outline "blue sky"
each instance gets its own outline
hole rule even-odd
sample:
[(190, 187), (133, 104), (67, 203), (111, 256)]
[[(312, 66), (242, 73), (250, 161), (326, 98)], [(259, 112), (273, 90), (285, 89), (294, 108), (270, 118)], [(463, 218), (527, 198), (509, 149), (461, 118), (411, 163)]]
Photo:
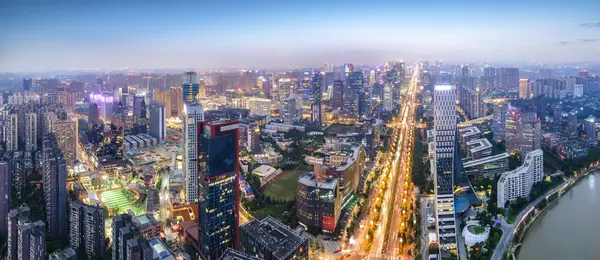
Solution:
[(258, 68), (294, 65), (317, 66), (327, 62), (379, 63), (388, 60), (402, 59), (409, 61), (421, 59), (435, 59), (465, 61), (540, 61), (555, 62), (600, 61), (600, 0), (579, 1), (515, 1), (511, 0), (497, 1), (339, 1), (335, 0), (315, 1), (178, 1), (174, 3), (167, 1), (62, 1), (36, 0), (10, 1), (0, 3), (0, 71), (33, 71), (78, 68), (167, 68), (198, 69), (231, 67), (251, 67)]

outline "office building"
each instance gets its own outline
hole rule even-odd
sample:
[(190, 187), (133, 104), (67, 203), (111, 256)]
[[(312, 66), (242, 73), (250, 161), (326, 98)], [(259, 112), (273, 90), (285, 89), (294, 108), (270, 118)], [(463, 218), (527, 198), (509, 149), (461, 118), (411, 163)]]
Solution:
[(71, 202), (69, 239), (71, 248), (77, 251), (85, 252), (86, 257), (89, 259), (93, 259), (98, 257), (102, 257), (105, 248), (104, 243), (105, 232), (104, 231), (105, 209), (97, 206), (86, 205), (78, 201), (76, 201), (72, 203)]
[(482, 139), (477, 139), (470, 141), (466, 143), (466, 154), (468, 159), (472, 159), (474, 160), (489, 156), (492, 154), (492, 145), (487, 138), (480, 138)]
[(199, 240), (201, 255), (204, 259), (218, 259), (228, 247), (239, 248), (239, 181), (239, 165), (238, 160), (239, 152), (239, 144), (238, 121), (201, 122), (198, 126), (198, 131), (197, 135), (199, 140), (198, 162), (200, 186), (200, 190), (198, 206), (199, 210)]
[(519, 85), (519, 68), (509, 68), (503, 67), (501, 68), (500, 69), (500, 87), (504, 90), (514, 90), (518, 89)]
[(253, 123), (248, 126), (247, 147), (254, 153), (259, 153), (261, 152), (260, 141), (260, 130), (259, 126)]
[(5, 236), (5, 234), (8, 234), (8, 216), (10, 209), (12, 190), (12, 178), (8, 163), (2, 161), (0, 164), (0, 225), (0, 236)]
[(171, 96), (172, 109), (170, 117), (171, 116), (178, 116), (182, 114), (184, 101), (183, 100), (183, 92), (181, 87), (172, 87), (170, 88)]
[[(459, 105), (469, 119), (473, 119), (485, 116), (484, 115), (484, 106), (482, 94), (481, 89), (477, 87), (473, 88), (468, 85), (463, 85), (458, 88), (457, 94), (459, 102)], [(466, 79), (467, 84), (474, 78), (470, 77)]]
[(199, 82), (197, 73), (192, 71), (188, 71), (190, 72), (185, 72), (183, 75), (182, 93), (183, 101), (185, 102), (196, 101), (199, 93)]
[(330, 107), (335, 109), (339, 109), (343, 108), (344, 104), (344, 98), (343, 100), (344, 94), (344, 85), (343, 81), (339, 80), (335, 80), (334, 82), (333, 80), (332, 91), (332, 95), (330, 101)]
[(298, 110), (296, 97), (292, 95), (283, 100), (281, 104), (280, 112), (280, 116), (284, 123), (287, 124), (292, 124), (299, 120), (299, 113), (301, 116), (301, 109), (299, 112)]
[(319, 72), (315, 72), (312, 79), (312, 87), (311, 108), (311, 121), (316, 122), (320, 124), (322, 123), (322, 97), (323, 75)]
[(478, 127), (474, 126), (467, 126), (469, 127), (465, 127), (458, 129), (458, 133), (460, 140), (460, 145), (462, 150), (466, 153), (467, 151), (467, 147), (466, 143), (476, 139), (479, 139), (481, 136), (481, 132)]
[(49, 257), (49, 260), (77, 260), (77, 254), (75, 250), (73, 248), (69, 247), (65, 249), (58, 252), (51, 253)]
[(296, 231), (283, 224), (271, 216), (268, 216), (262, 220), (254, 219), (240, 227), (240, 248), (243, 252), (262, 259), (269, 260), (281, 260), (304, 259), (308, 259), (308, 238)]
[(537, 149), (541, 149), (541, 122), (534, 107), (528, 106), (520, 107), (512, 106), (510, 103), (506, 114), (505, 129), (506, 152), (518, 152), (522, 155)]
[(19, 141), (18, 120), (19, 122), (18, 114), (15, 113), (6, 115), (4, 123), (4, 140), (6, 144), (6, 151), (16, 151), (20, 149), (18, 145)]
[(312, 173), (307, 173), (300, 176), (298, 182), (298, 186), (296, 196), (296, 204), (297, 210), (296, 214), (299, 224), (306, 229), (323, 232), (330, 233), (335, 230), (340, 214), (342, 198), (339, 191), (337, 178), (330, 178), (322, 179)]
[(509, 168), (508, 162), (509, 158), (509, 153), (502, 153), (500, 154), (494, 155), (471, 160), (463, 162), (462, 170), (462, 174), (464, 175), (473, 177), (475, 179), (484, 179), (482, 178), (492, 179), (507, 171)]
[(360, 94), (363, 89), (364, 81), (364, 77), (362, 71), (356, 71), (349, 73), (347, 80), (347, 90), (344, 94), (344, 105), (345, 103), (344, 109), (352, 115), (359, 116), (359, 108)]
[(199, 194), (198, 193), (198, 164), (197, 160), (198, 156), (198, 123), (204, 121), (204, 111), (202, 105), (196, 101), (192, 102), (188, 102), (184, 104), (183, 113), (183, 167), (185, 182), (185, 191), (186, 201), (189, 203), (193, 203), (197, 202)]
[(456, 141), (456, 131), (457, 121), (455, 104), (456, 102), (456, 87), (451, 85), (436, 85), (434, 88), (434, 123), (435, 137), (434, 135), (435, 149), (434, 171), (436, 206), (436, 225), (439, 244), (441, 249), (453, 250), (456, 246), (456, 232), (454, 206), (453, 188), (455, 171), (455, 159), (456, 149), (455, 145)]
[(66, 161), (58, 144), (58, 140), (54, 134), (44, 134), (43, 139), (42, 163), (43, 167), (42, 176), (43, 174), (43, 185), (46, 203), (46, 212), (48, 231), (48, 236), (58, 238), (67, 236), (67, 193), (66, 180), (67, 170)]
[(291, 79), (287, 78), (282, 78), (278, 80), (277, 90), (278, 88), (278, 99), (280, 102), (284, 100), (292, 94), (292, 83)]
[(37, 114), (35, 113), (25, 113), (24, 117), (25, 119), (25, 151), (36, 151), (37, 149), (37, 139), (38, 131), (37, 127), (38, 125), (37, 118)]
[(98, 110), (98, 115), (101, 120), (106, 123), (110, 122), (112, 119), (113, 112), (114, 98), (113, 96), (102, 93), (97, 94), (95, 93), (91, 93), (90, 96), (90, 102), (97, 104)]
[(245, 253), (229, 248), (227, 248), (225, 252), (223, 254), (219, 259), (220, 260), (264, 260), (261, 258), (255, 257)]
[(598, 137), (596, 127), (596, 118), (591, 115), (585, 120), (584, 125), (584, 129), (586, 134), (586, 138), (590, 146), (596, 146), (598, 143)]
[(270, 116), (271, 114), (271, 100), (269, 99), (263, 98), (251, 97), (246, 99), (246, 108), (249, 109), (251, 114), (266, 116)]
[(45, 116), (46, 132), (54, 134), (58, 140), (59, 146), (63, 154), (68, 166), (74, 166), (78, 156), (78, 141), (79, 143), (78, 134), (78, 120), (65, 111), (60, 109), (59, 111), (46, 113)]
[(523, 165), (514, 170), (503, 173), (497, 184), (497, 203), (499, 207), (504, 207), (507, 201), (510, 201), (522, 197), (527, 198), (529, 195), (534, 184), (543, 180), (544, 176), (543, 167), (543, 151), (539, 149), (528, 153), (523, 161)]
[(522, 99), (526, 99), (530, 98), (531, 94), (530, 93), (530, 83), (529, 79), (520, 79), (519, 82), (519, 97)]
[(166, 141), (167, 134), (166, 121), (167, 116), (165, 107), (164, 103), (157, 101), (152, 101), (150, 105), (150, 135), (158, 140), (158, 142), (162, 143)]
[(174, 106), (174, 99), (171, 90), (158, 89), (154, 89), (153, 93), (152, 94), (152, 99), (156, 101), (162, 102), (164, 105), (166, 118), (172, 117), (173, 116)]

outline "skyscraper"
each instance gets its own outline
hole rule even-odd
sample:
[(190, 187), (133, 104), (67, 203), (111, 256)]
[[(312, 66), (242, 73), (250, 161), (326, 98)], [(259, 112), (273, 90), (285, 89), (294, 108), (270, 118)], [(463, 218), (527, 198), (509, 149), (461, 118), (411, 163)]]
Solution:
[(7, 248), (8, 254), (8, 259), (13, 260), (18, 259), (19, 249), (18, 247), (19, 243), (18, 234), (19, 236), (19, 218), (28, 218), (31, 213), (30, 207), (23, 205), (18, 208), (11, 210), (8, 214), (7, 225), (8, 233)]
[[(596, 119), (597, 118), (592, 115), (591, 115), (586, 119), (585, 120), (584, 125), (584, 129), (586, 134), (586, 138), (590, 146), (596, 146), (598, 143), (598, 136), (596, 130)], [(1, 163), (0, 166), (0, 174), (2, 174), (1, 171)]]
[(349, 73), (347, 80), (347, 90), (344, 97), (345, 109), (350, 113), (358, 117), (359, 113), (359, 102), (360, 98), (359, 97), (363, 87), (364, 81), (364, 77), (362, 71), (354, 71)]
[(508, 68), (502, 67), (500, 70), (500, 82), (501, 86), (500, 87), (504, 90), (513, 90), (518, 88), (519, 86), (519, 68)]
[(166, 111), (164, 103), (157, 101), (152, 101), (150, 105), (150, 135), (156, 138), (161, 143), (166, 140)]
[(9, 168), (8, 163), (2, 161), (0, 164), (0, 234), (8, 234), (8, 216), (10, 208), (11, 201), (12, 183), (12, 177)]
[(55, 135), (50, 133), (43, 136), (43, 185), (46, 203), (47, 224), (50, 237), (66, 237), (67, 233), (67, 200), (66, 179), (67, 169), (65, 160), (62, 152), (58, 145), (58, 142)]
[(17, 248), (17, 259), (21, 260), (25, 259), (34, 260), (44, 260), (46, 251), (45, 249), (46, 239), (45, 228), (45, 224), (41, 221), (32, 222), (28, 217), (20, 217), (17, 221), (17, 241), (18, 239)]
[(183, 167), (185, 182), (185, 191), (186, 201), (189, 203), (193, 203), (197, 202), (199, 194), (198, 193), (198, 166), (197, 162), (198, 154), (198, 123), (204, 121), (204, 112), (203, 108), (198, 101), (184, 103), (183, 112), (183, 163)]
[(436, 85), (434, 88), (434, 126), (435, 134), (434, 138), (435, 146), (435, 175), (436, 217), (437, 221), (436, 224), (440, 248), (451, 250), (456, 247), (456, 231), (454, 210), (453, 184), (455, 171), (454, 164), (455, 166), (454, 158), (456, 151), (456, 129), (457, 123), (455, 103), (456, 103), (456, 90), (455, 86), (449, 85)]
[(6, 150), (9, 151), (14, 151), (18, 150), (18, 142), (19, 138), (18, 137), (19, 133), (18, 128), (18, 114), (14, 113), (15, 114), (11, 114), (7, 115), (4, 124), (4, 140), (6, 144)]
[(197, 97), (199, 93), (199, 85), (198, 76), (196, 72), (190, 71), (189, 72), (185, 72), (183, 75), (183, 80), (182, 89), (183, 101), (192, 101), (197, 100)]
[(37, 150), (37, 114), (35, 113), (25, 113), (25, 151), (33, 151)]
[(343, 81), (339, 80), (335, 80), (333, 83), (332, 92), (332, 96), (330, 100), (330, 107), (337, 109), (339, 109), (343, 108), (344, 85)]
[(59, 146), (63, 154), (68, 166), (74, 166), (78, 156), (78, 121), (67, 112), (63, 110), (59, 110), (55, 112), (50, 112), (46, 114), (45, 124), (48, 129), (44, 130), (48, 133), (53, 133), (58, 140)]
[(86, 205), (78, 201), (76, 201), (71, 204), (70, 219), (70, 237), (69, 235), (70, 246), (77, 251), (84, 252), (88, 259), (93, 259), (96, 257), (101, 257), (104, 252), (104, 233), (105, 210), (101, 207)]
[(198, 164), (200, 184), (200, 190), (198, 206), (200, 214), (199, 219), (199, 237), (201, 256), (205, 259), (218, 259), (228, 247), (239, 248), (239, 170), (238, 158), (239, 154), (239, 135), (238, 131), (239, 123), (235, 121), (222, 122), (199, 123), (197, 136), (199, 140), (198, 151)]
[(507, 109), (504, 131), (507, 152), (519, 152), (522, 156), (534, 150), (541, 148), (541, 123), (537, 115), (535, 107), (527, 106), (519, 107), (508, 104)]
[(312, 86), (311, 109), (311, 121), (315, 122), (322, 123), (322, 107), (321, 105), (322, 97), (323, 75), (319, 72), (315, 72), (312, 79)]
[(520, 79), (519, 82), (519, 97), (523, 99), (527, 99), (530, 98), (530, 84), (529, 79)]
[(280, 116), (285, 124), (292, 124), (296, 121), (298, 120), (298, 112), (296, 98), (293, 94), (283, 100), (281, 104), (280, 112)]

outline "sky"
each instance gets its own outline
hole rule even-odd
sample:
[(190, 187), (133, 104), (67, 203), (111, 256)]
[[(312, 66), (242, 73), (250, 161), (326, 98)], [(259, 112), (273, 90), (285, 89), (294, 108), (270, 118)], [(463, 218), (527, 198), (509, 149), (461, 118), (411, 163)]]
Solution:
[(600, 61), (600, 0), (563, 0), (443, 1), (439, 0), (417, 1), (352, 1), (323, 0), (247, 1), (100, 1), (2, 0), (0, 4), (0, 72), (64, 70), (90, 68), (113, 69), (121, 68), (144, 69), (274, 68), (292, 66), (321, 66), (326, 63), (376, 64), (391, 60), (416, 61), (420, 59), (465, 62), (486, 61), (495, 62), (587, 62)]

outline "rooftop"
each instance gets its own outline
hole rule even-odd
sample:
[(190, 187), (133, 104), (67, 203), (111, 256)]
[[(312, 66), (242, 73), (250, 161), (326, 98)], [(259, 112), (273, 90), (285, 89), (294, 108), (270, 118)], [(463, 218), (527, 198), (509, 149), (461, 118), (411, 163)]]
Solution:
[(509, 154), (507, 153), (503, 153), (495, 155), (494, 155), (482, 158), (479, 159), (466, 162), (463, 163), (463, 168), (473, 167), (478, 165), (495, 161), (507, 158), (509, 158)]
[(317, 181), (315, 178), (314, 173), (310, 172), (312, 173), (306, 173), (300, 176), (298, 182), (303, 185), (318, 188), (329, 189), (334, 190), (337, 186), (337, 179), (330, 179), (324, 182)]
[(480, 139), (478, 139), (470, 141), (466, 143), (467, 147), (469, 147), (471, 153), (473, 153), (481, 151), (485, 149), (490, 149), (492, 148), (492, 144), (490, 143), (488, 139), (484, 138)]
[(154, 259), (163, 260), (175, 260), (175, 258), (168, 248), (160, 239), (156, 238), (154, 239), (153, 239), (148, 242), (153, 251), (153, 257)]
[(268, 216), (262, 220), (254, 219), (241, 227), (241, 228), (251, 234), (254, 234), (254, 239), (265, 247), (270, 249), (273, 255), (278, 259), (286, 259), (300, 246), (307, 241), (307, 238), (301, 235), (270, 216)]
[(468, 126), (470, 127), (461, 128), (458, 130), (461, 136), (463, 137), (467, 137), (475, 135), (482, 133), (481, 132), (478, 127), (474, 126)]
[(254, 257), (241, 252), (235, 250), (230, 248), (227, 248), (223, 255), (221, 256), (220, 260), (261, 260), (261, 258)]

